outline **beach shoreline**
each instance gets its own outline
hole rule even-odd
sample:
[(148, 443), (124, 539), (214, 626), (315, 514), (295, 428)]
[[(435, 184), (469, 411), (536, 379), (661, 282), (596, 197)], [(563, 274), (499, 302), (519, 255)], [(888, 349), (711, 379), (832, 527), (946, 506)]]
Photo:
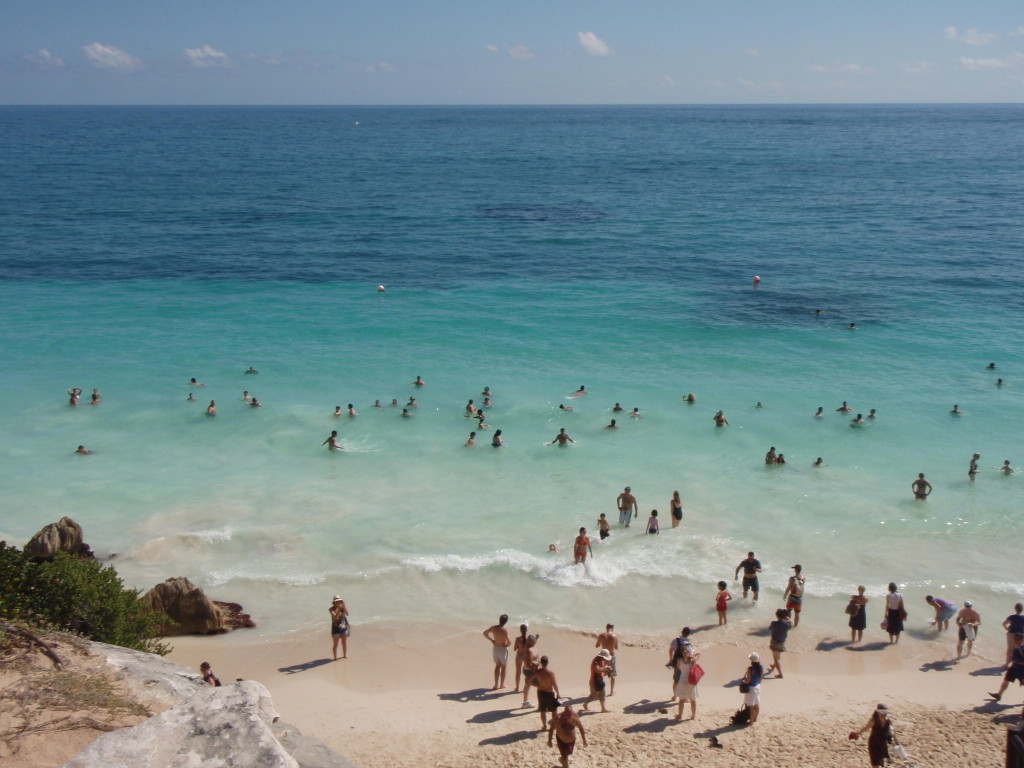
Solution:
[[(848, 733), (863, 726), (877, 702), (888, 704), (902, 741), (913, 757), (928, 765), (994, 764), (1004, 752), (1004, 726), (1018, 720), (1020, 703), (1012, 688), (1002, 704), (990, 701), (986, 693), (999, 685), (1002, 636), (981, 641), (972, 656), (955, 663), (955, 629), (938, 640), (906, 635), (893, 647), (883, 635), (852, 646), (847, 637), (793, 630), (783, 660), (785, 678), (764, 680), (760, 720), (755, 726), (737, 730), (729, 726), (729, 716), (743, 703), (737, 687), (754, 649), (770, 663), (767, 633), (750, 621), (721, 630), (713, 626), (695, 627), (693, 637), (707, 675), (701, 683), (697, 721), (677, 721), (670, 698), (671, 672), (665, 668), (671, 636), (622, 636), (615, 696), (607, 698), (609, 714), (584, 714), (590, 747), (578, 750), (573, 765), (640, 764), (697, 748), (708, 765), (729, 765), (739, 754), (759, 759), (759, 764), (867, 765), (866, 747), (848, 740)], [(281, 717), (362, 765), (550, 765), (556, 756), (548, 751), (536, 708), (523, 708), (513, 688), (514, 662), (510, 662), (506, 689), (491, 691), (493, 667), (482, 626), (395, 622), (354, 627), (347, 660), (332, 661), (328, 630), (275, 639), (236, 632), (226, 636), (174, 638), (170, 659), (192, 667), (209, 660), (223, 681), (251, 677), (268, 686)], [(596, 652), (595, 634), (534, 625), (529, 632), (539, 633), (538, 652), (549, 656), (563, 696), (571, 698), (578, 709), (587, 692), (587, 665)], [(723, 750), (707, 750), (711, 734), (726, 744)]]

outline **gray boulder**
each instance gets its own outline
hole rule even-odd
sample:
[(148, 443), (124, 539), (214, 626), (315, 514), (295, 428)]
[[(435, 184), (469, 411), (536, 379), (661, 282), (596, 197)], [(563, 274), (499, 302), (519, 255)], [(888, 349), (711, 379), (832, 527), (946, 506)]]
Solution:
[(45, 526), (32, 537), (25, 547), (25, 551), (34, 557), (41, 560), (50, 560), (60, 551), (84, 557), (92, 557), (91, 549), (84, 543), (82, 528), (72, 519), (65, 516), (56, 523), (52, 523)]
[(107, 665), (113, 672), (115, 677), (125, 685), (133, 697), (153, 712), (178, 705), (209, 686), (204, 683), (200, 674), (189, 668), (170, 661), (160, 656), (113, 645), (92, 641), (88, 643), (90, 651), (105, 658)]

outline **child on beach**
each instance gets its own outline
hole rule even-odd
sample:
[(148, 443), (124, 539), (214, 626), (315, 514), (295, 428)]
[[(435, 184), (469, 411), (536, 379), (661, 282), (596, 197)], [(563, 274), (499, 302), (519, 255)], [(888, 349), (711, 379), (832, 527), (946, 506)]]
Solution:
[(603, 540), (607, 539), (610, 535), (610, 523), (607, 521), (605, 513), (601, 513), (598, 520), (598, 524), (600, 535), (600, 539)]
[(727, 616), (728, 602), (733, 598), (727, 589), (727, 581), (719, 581), (717, 584), (718, 591), (715, 600), (719, 621), (719, 626), (727, 625)]
[(652, 510), (651, 515), (648, 521), (646, 531), (647, 534), (660, 534), (659, 527), (658, 514), (657, 510)]

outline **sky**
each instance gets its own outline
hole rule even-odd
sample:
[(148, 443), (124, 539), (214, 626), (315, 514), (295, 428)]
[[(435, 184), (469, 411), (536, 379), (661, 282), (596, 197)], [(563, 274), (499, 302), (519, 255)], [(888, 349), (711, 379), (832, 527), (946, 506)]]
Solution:
[(1021, 102), (1024, 98), (1024, 0), (544, 0), (0, 0), (0, 104), (568, 104)]

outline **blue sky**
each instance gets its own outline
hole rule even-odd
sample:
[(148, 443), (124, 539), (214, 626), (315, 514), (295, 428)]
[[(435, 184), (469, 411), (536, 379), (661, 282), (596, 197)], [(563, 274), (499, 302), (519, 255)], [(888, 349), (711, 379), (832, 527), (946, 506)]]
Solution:
[(3, 0), (0, 10), (0, 104), (486, 104), (1020, 102), (1024, 99), (1024, 0), (891, 0), (883, 2), (844, 0), (704, 0), (502, 0), (277, 0)]

